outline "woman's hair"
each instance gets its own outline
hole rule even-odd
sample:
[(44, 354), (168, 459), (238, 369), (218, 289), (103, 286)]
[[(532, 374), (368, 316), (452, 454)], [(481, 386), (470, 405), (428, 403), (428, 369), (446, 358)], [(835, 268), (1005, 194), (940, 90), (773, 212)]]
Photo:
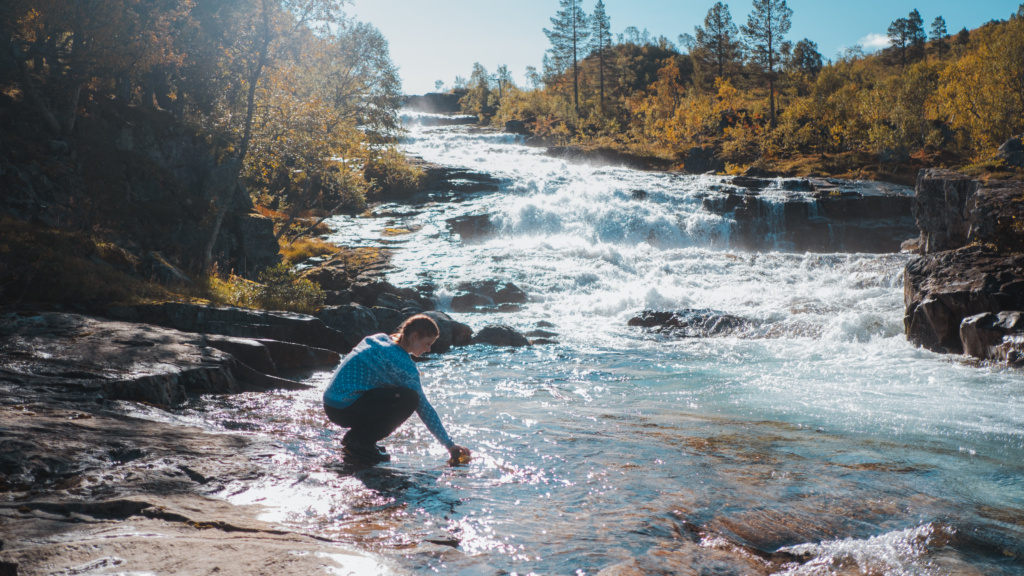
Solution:
[(391, 336), (397, 343), (401, 343), (412, 337), (415, 334), (432, 336), (437, 337), (440, 332), (438, 326), (434, 320), (425, 314), (417, 314), (405, 320), (394, 332)]

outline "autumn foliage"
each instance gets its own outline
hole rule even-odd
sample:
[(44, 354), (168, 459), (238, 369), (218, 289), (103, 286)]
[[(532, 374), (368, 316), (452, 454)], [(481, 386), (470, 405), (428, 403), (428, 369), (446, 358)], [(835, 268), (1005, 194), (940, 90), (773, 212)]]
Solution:
[(751, 38), (741, 37), (724, 4), (712, 6), (704, 26), (696, 27), (697, 37), (680, 36), (681, 48), (665, 38), (653, 38), (629, 28), (611, 46), (580, 61), (578, 79), (579, 109), (577, 114), (572, 70), (535, 76), (535, 87), (507, 89), (489, 119), (499, 126), (510, 120), (526, 121), (536, 135), (553, 143), (611, 147), (673, 160), (680, 166), (693, 148), (712, 149), (727, 170), (738, 171), (752, 165), (785, 172), (816, 173), (913, 181), (917, 168), (928, 166), (962, 167), (978, 163), (1000, 170), (999, 163), (990, 160), (1001, 143), (1024, 131), (1024, 13), (949, 37), (940, 16), (927, 43), (917, 10), (894, 23), (892, 35), (912, 29), (909, 40), (868, 56), (856, 47), (830, 61), (820, 56), (814, 43), (806, 39), (795, 43), (777, 37), (778, 59), (770, 67), (752, 56)]

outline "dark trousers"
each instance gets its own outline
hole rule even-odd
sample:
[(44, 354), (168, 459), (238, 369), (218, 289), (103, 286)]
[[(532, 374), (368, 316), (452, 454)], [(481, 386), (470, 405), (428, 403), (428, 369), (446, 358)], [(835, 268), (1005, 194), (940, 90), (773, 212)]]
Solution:
[(410, 417), (419, 404), (419, 395), (413, 390), (402, 387), (387, 387), (365, 390), (354, 403), (343, 409), (338, 409), (325, 405), (324, 409), (330, 421), (342, 427), (351, 428), (342, 441), (344, 445), (352, 442), (373, 444), (391, 434)]

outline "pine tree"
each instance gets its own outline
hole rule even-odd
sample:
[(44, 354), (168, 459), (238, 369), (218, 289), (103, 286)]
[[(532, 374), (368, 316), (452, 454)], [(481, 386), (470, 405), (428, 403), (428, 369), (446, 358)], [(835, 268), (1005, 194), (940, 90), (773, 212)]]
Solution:
[(907, 18), (899, 18), (890, 23), (887, 32), (891, 47), (896, 55), (898, 64), (902, 67), (906, 66), (908, 58), (909, 40)]
[(920, 58), (924, 53), (924, 46), (927, 38), (923, 26), (923, 20), (916, 9), (909, 13), (907, 18), (900, 18), (892, 22), (887, 30), (891, 45), (894, 49), (901, 67), (905, 67), (907, 63)]
[(821, 70), (823, 66), (823, 60), (822, 56), (818, 50), (818, 44), (806, 38), (798, 42), (794, 47), (790, 60), (792, 68), (811, 77), (816, 76)]
[(940, 15), (935, 18), (931, 25), (931, 38), (935, 45), (940, 59), (943, 57), (944, 53), (948, 47), (946, 41), (948, 33), (946, 23), (943, 17)]
[(728, 5), (718, 1), (708, 12), (704, 21), (704, 27), (695, 27), (695, 45), (698, 50), (706, 52), (710, 57), (715, 66), (717, 78), (726, 78), (727, 69), (739, 59), (742, 45), (738, 38), (738, 29), (732, 20)]
[(908, 56), (913, 60), (918, 60), (924, 56), (924, 50), (927, 39), (923, 19), (917, 9), (913, 9), (908, 15), (906, 20), (908, 45), (909, 51)]
[(552, 71), (559, 73), (565, 73), (571, 66), (573, 74), (573, 89), (574, 105), (577, 116), (579, 115), (579, 58), (589, 36), (588, 19), (581, 5), (581, 0), (560, 0), (561, 9), (551, 21), (553, 28), (543, 30), (553, 46), (548, 51), (551, 55), (550, 63)]
[(590, 20), (591, 25), (590, 32), (590, 54), (597, 57), (599, 76), (599, 100), (601, 109), (603, 112), (605, 96), (605, 71), (607, 67), (607, 61), (612, 43), (610, 20), (606, 13), (605, 6), (602, 0), (598, 0), (595, 6), (593, 14)]
[(753, 0), (753, 10), (748, 16), (747, 24), (742, 27), (742, 32), (748, 38), (749, 47), (755, 63), (759, 66), (767, 78), (769, 87), (770, 121), (773, 127), (776, 123), (776, 111), (774, 90), (776, 69), (779, 59), (784, 37), (791, 27), (792, 10), (787, 6), (786, 0)]

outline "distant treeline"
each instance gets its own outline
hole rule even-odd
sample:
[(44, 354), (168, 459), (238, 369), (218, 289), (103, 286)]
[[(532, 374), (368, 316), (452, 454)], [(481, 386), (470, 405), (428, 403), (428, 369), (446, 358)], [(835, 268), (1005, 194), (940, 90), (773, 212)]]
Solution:
[(232, 161), (251, 194), (266, 205), (334, 209), (347, 204), (360, 204), (367, 185), (361, 169), (377, 155), (378, 145), (397, 127), (401, 85), (384, 37), (372, 26), (351, 20), (342, 10), (343, 0), (4, 0), (0, 5), (0, 90), (13, 101), (29, 105), (43, 130), (57, 140), (74, 134), (76, 118), (88, 113), (90, 103), (102, 99), (165, 110), (190, 125), (213, 146), (221, 161)]
[(994, 20), (975, 30), (950, 34), (941, 15), (927, 25), (917, 9), (888, 26), (889, 47), (871, 56), (855, 45), (832, 61), (824, 59), (813, 40), (787, 40), (793, 13), (784, 0), (755, 0), (743, 26), (734, 22), (728, 5), (718, 2), (709, 9), (703, 24), (674, 42), (631, 27), (613, 37), (603, 1), (599, 0), (590, 15), (585, 13), (580, 0), (561, 0), (561, 8), (545, 31), (551, 43), (541, 71), (528, 67), (526, 86), (516, 86), (504, 65), (493, 76), (478, 63), (467, 80), (457, 79), (456, 86), (464, 110), (500, 125), (510, 120), (526, 121), (536, 135), (556, 141), (614, 147), (679, 160), (695, 147), (710, 148), (733, 171), (755, 163), (801, 168), (799, 158), (818, 158), (802, 168), (842, 173), (867, 160), (895, 168), (913, 158), (935, 165), (961, 165), (988, 159), (1001, 143), (1024, 131), (1024, 5), (1006, 21)]

